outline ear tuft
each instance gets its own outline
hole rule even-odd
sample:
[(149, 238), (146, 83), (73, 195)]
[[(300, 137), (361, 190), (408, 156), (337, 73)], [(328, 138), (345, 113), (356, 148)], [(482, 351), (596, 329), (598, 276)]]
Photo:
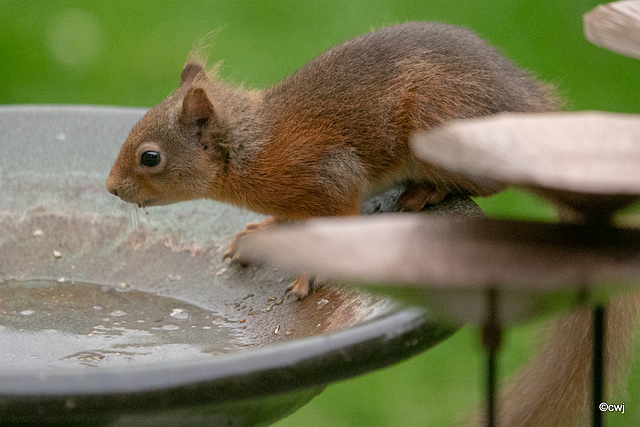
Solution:
[(189, 89), (184, 98), (180, 114), (180, 120), (186, 123), (196, 123), (201, 121), (210, 119), (213, 114), (213, 107), (204, 89), (197, 87)]
[(205, 72), (204, 67), (200, 64), (191, 62), (186, 64), (182, 72), (180, 82), (180, 86), (190, 83), (200, 72)]

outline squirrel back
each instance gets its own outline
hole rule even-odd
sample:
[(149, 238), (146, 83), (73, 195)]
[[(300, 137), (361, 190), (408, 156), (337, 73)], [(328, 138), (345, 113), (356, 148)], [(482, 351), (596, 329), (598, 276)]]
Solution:
[(380, 29), (337, 45), (314, 59), (280, 83), (264, 91), (248, 91), (228, 86), (201, 63), (187, 63), (178, 90), (146, 114), (132, 130), (117, 159), (107, 182), (108, 189), (126, 201), (146, 206), (204, 197), (231, 203), (284, 220), (313, 217), (358, 214), (362, 196), (397, 181), (406, 181), (409, 195), (405, 200), (417, 210), (426, 202), (437, 203), (450, 192), (489, 196), (499, 189), (491, 183), (477, 182), (417, 160), (411, 152), (408, 144), (410, 133), (431, 128), (445, 121), (493, 114), (503, 111), (537, 112), (557, 109), (558, 101), (550, 87), (536, 81), (475, 35), (457, 27), (435, 23), (415, 22)]

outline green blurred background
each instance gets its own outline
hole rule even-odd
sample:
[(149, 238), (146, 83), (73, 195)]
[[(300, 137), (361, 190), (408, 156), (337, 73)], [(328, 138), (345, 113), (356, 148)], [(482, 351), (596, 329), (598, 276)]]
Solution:
[[(509, 0), (283, 1), (124, 1), (50, 1), (0, 0), (0, 104), (89, 104), (152, 107), (176, 88), (185, 58), (198, 39), (207, 37), (211, 62), (223, 60), (222, 75), (235, 83), (261, 89), (277, 82), (310, 59), (343, 40), (381, 26), (413, 20), (432, 20), (463, 26), (474, 30), (522, 67), (534, 72), (542, 79), (556, 84), (573, 110), (591, 109), (640, 113), (640, 61), (623, 57), (588, 44), (582, 34), (582, 14), (599, 4), (595, 1), (548, 0), (531, 2)], [(476, 330), (467, 326), (450, 339), (416, 358), (390, 368), (331, 386), (302, 410), (280, 422), (277, 426), (347, 426), (446, 425), (481, 402), (483, 359)], [(553, 211), (546, 203), (514, 190), (479, 202), (489, 215), (545, 220), (553, 218)], [(538, 343), (532, 337), (542, 320), (508, 330), (501, 362), (501, 373), (506, 375), (526, 360)], [(627, 402), (625, 415), (613, 414), (608, 417), (616, 425), (640, 425), (640, 400), (637, 386), (613, 403)], [(636, 384), (639, 371), (637, 362), (630, 383)]]

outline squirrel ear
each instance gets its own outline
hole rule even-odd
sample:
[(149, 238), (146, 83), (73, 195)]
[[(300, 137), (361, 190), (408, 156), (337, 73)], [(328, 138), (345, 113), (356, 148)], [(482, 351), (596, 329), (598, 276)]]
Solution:
[(210, 119), (213, 114), (213, 107), (204, 89), (202, 88), (191, 88), (185, 95), (179, 117), (182, 122), (189, 123), (195, 123)]
[(180, 82), (180, 86), (187, 84), (193, 80), (197, 74), (204, 71), (203, 66), (197, 63), (190, 62), (186, 64), (182, 72)]

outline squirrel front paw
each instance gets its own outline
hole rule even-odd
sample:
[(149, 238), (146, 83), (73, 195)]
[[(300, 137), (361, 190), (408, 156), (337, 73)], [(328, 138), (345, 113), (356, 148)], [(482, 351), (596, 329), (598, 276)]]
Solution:
[[(245, 265), (241, 254), (237, 248), (239, 240), (244, 236), (269, 229), (281, 222), (272, 216), (263, 221), (255, 223), (248, 224), (244, 230), (237, 232), (228, 248), (223, 255), (223, 260), (230, 258), (232, 263), (239, 263)], [(309, 278), (305, 276), (298, 275), (294, 281), (285, 289), (285, 294), (291, 293), (300, 300), (306, 298), (321, 281), (317, 278)]]
[(230, 258), (232, 263), (243, 263), (241, 255), (237, 250), (237, 246), (239, 239), (246, 235), (248, 235), (271, 228), (277, 224), (278, 220), (272, 216), (263, 221), (255, 223), (249, 223), (244, 230), (236, 233), (231, 243), (223, 255), (223, 260)]
[(285, 295), (291, 293), (296, 296), (297, 296), (299, 300), (305, 299), (308, 295), (314, 292), (317, 287), (322, 286), (325, 282), (325, 280), (318, 277), (313, 277), (309, 278), (305, 276), (298, 275), (293, 282), (289, 285), (285, 291)]
[(296, 296), (301, 300), (307, 297), (310, 293), (312, 286), (310, 279), (304, 276), (298, 275), (293, 282), (289, 285), (285, 291), (285, 294), (292, 293)]

